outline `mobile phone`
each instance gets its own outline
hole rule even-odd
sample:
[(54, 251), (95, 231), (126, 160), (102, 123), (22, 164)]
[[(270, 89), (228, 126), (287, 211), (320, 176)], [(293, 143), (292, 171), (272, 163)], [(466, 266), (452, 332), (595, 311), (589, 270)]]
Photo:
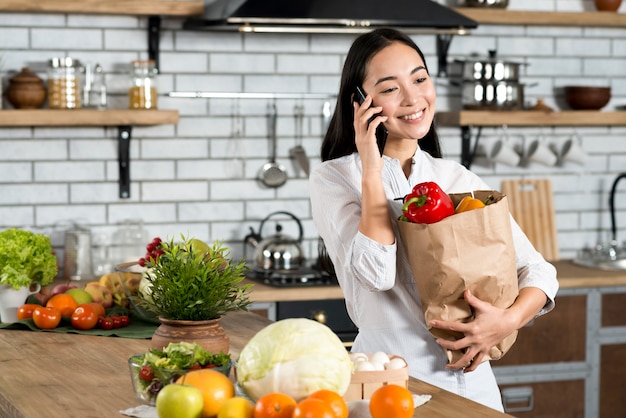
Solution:
[[(378, 125), (376, 131), (376, 135), (377, 143), (381, 157), (383, 154), (384, 148), (386, 143), (388, 132), (384, 125), (382, 123)], [(366, 94), (360, 86), (356, 86), (354, 97), (356, 101), (361, 105), (364, 101), (366, 97)], [(368, 122), (369, 123), (381, 113), (373, 115)]]

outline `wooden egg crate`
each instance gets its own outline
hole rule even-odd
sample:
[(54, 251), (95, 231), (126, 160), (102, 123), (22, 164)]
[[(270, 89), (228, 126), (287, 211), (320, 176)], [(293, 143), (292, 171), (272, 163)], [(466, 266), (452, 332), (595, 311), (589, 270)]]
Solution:
[[(351, 382), (346, 393), (343, 396), (346, 402), (361, 400), (369, 400), (372, 394), (379, 388), (385, 385), (394, 384), (408, 388), (409, 375), (407, 365), (405, 367), (398, 369), (371, 371), (355, 371), (352, 375)], [(397, 358), (401, 358), (400, 356), (390, 355), (389, 359)]]

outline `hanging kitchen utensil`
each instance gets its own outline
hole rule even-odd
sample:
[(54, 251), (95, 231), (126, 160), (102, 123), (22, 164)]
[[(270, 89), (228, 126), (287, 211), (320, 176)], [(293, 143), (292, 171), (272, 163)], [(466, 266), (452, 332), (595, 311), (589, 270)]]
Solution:
[(241, 114), (239, 100), (235, 99), (233, 103), (232, 122), (232, 135), (229, 144), (229, 154), (231, 158), (229, 166), (229, 174), (231, 178), (240, 178), (244, 177), (245, 169), (245, 158), (244, 151), (241, 144), (241, 139), (243, 135), (243, 119)]
[(296, 145), (290, 149), (290, 157), (296, 160), (299, 166), (308, 178), (309, 174), (309, 161), (305, 150), (302, 145), (303, 131), (304, 105), (300, 104), (296, 104), (294, 108), (295, 124), (295, 135)]
[(267, 187), (278, 187), (283, 185), (287, 181), (287, 176), (285, 168), (276, 162), (276, 156), (277, 140), (276, 127), (277, 113), (275, 104), (273, 103), (269, 106), (268, 117), (268, 132), (271, 145), (271, 155), (270, 162), (264, 164), (260, 171), (258, 176), (260, 181)]
[(322, 108), (322, 124), (321, 129), (322, 135), (322, 139), (324, 138), (328, 129), (332, 115), (331, 110), (331, 102), (329, 101), (325, 101)]

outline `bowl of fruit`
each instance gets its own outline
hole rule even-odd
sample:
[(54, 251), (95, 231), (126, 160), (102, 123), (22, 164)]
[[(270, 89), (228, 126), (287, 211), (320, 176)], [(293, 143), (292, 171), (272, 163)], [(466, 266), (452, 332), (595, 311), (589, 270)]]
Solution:
[(130, 357), (128, 362), (132, 384), (137, 399), (145, 404), (155, 406), (156, 398), (161, 389), (168, 384), (172, 383), (189, 371), (208, 368), (218, 371), (229, 377), (232, 366), (230, 354), (214, 354), (207, 351), (201, 346), (195, 343), (182, 342), (178, 343), (171, 343), (162, 350), (152, 349), (142, 354), (137, 354)]
[(116, 266), (115, 269), (119, 282), (121, 283), (130, 307), (138, 317), (147, 322), (157, 324), (161, 324), (156, 314), (143, 306), (139, 294), (145, 286), (146, 280), (144, 276), (147, 272), (148, 268), (140, 266), (137, 262), (126, 262)]

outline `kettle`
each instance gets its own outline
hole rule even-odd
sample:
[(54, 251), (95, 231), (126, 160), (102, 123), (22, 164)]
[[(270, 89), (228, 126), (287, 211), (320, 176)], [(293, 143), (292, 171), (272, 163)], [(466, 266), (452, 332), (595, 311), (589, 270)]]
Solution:
[[(301, 244), (303, 236), (303, 229), (301, 221), (296, 216), (291, 213), (283, 211), (278, 211), (271, 214), (261, 221), (258, 233), (250, 226), (250, 233), (244, 238), (244, 242), (255, 248), (254, 261), (255, 269), (263, 271), (290, 270), (296, 270), (304, 267), (305, 260)], [(299, 230), (299, 237), (296, 239), (282, 233), (282, 224), (276, 223), (275, 234), (263, 240), (262, 235), (264, 223), (272, 217), (280, 214), (289, 216), (297, 223)]]

